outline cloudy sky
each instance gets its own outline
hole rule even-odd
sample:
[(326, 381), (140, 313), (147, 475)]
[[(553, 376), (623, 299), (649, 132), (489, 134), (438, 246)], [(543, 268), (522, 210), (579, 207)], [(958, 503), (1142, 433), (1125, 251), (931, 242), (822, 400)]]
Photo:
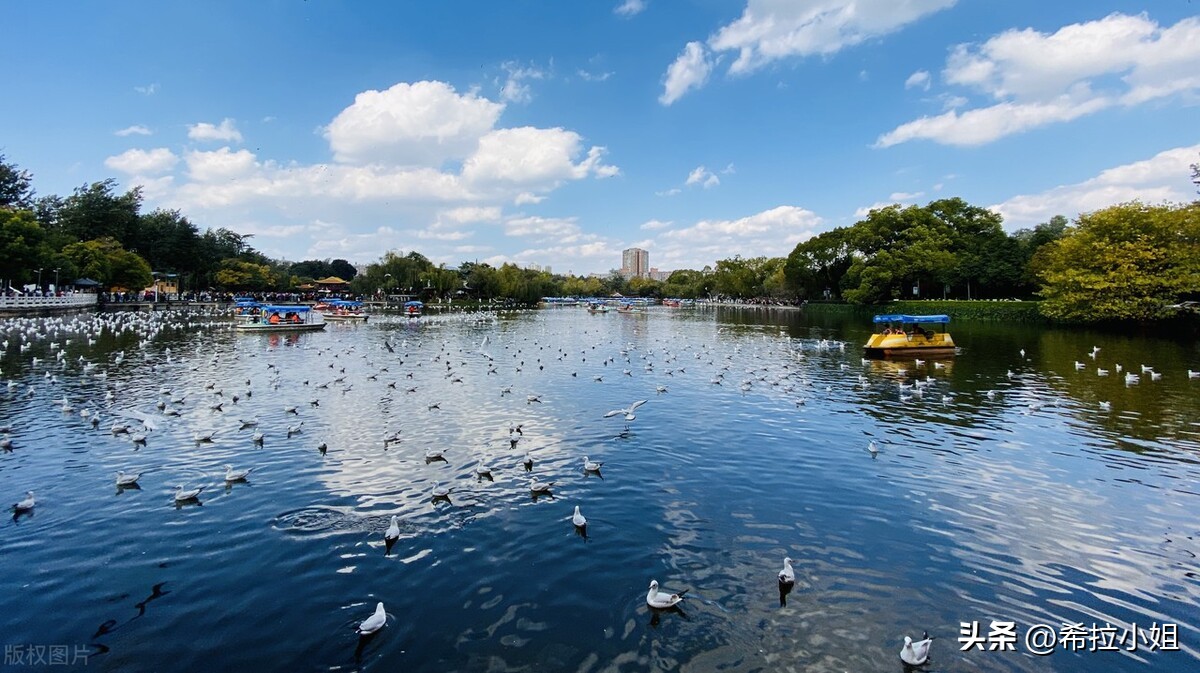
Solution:
[(143, 185), (148, 207), (177, 208), (199, 225), (255, 234), (252, 244), (272, 257), (375, 262), (386, 250), (414, 250), (452, 266), (464, 260), (551, 265), (556, 272), (603, 272), (619, 266), (622, 248), (642, 246), (657, 269), (696, 268), (728, 256), (784, 255), (798, 242), (829, 228), (851, 224), (874, 206), (955, 196), (1001, 211), (1010, 230), (1136, 198), (1153, 203), (1195, 199), (1189, 167), (1200, 159), (1200, 7), (1188, 1), (1067, 3), (1021, 0), (626, 0), (407, 3), (279, 0), (182, 3), (115, 1), (5, 3), (5, 102), (0, 108), (0, 152), (33, 174), (38, 193), (65, 195), (84, 183), (114, 177), (125, 187)]

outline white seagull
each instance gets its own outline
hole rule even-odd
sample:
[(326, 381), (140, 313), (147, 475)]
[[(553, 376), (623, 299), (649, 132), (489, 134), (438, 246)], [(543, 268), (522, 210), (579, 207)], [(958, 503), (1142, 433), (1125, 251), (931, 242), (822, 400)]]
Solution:
[(625, 420), (630, 421), (634, 420), (636, 418), (635, 413), (636, 409), (647, 402), (647, 400), (641, 400), (633, 403), (628, 407), (626, 408), (611, 410), (604, 414), (604, 418), (608, 418), (619, 415), (624, 415)]
[(204, 487), (185, 490), (183, 485), (177, 485), (174, 496), (175, 502), (183, 502), (197, 498), (199, 494), (203, 491)]
[(359, 624), (356, 630), (359, 635), (368, 635), (374, 633), (382, 628), (386, 625), (387, 616), (382, 602), (378, 602), (375, 610), (373, 614), (365, 620)]
[(231, 464), (224, 465), (226, 471), (224, 477), (226, 482), (233, 482), (245, 480), (254, 468), (249, 468), (242, 470), (234, 470)]
[(677, 593), (669, 593), (659, 591), (659, 583), (655, 580), (651, 580), (646, 598), (646, 604), (652, 608), (661, 609), (665, 609), (673, 607), (683, 600), (684, 596), (688, 590), (686, 589)]
[(529, 484), (529, 489), (532, 494), (545, 493), (549, 493), (551, 488), (554, 484), (554, 482), (541, 482), (535, 477), (531, 477)]
[(19, 513), (31, 511), (35, 505), (34, 493), (31, 491), (27, 491), (24, 499), (12, 506), (15, 513)]
[(580, 508), (577, 504), (574, 509), (574, 513), (572, 519), (573, 524), (577, 527), (583, 528), (582, 527), (586, 526), (587, 522), (586, 518), (580, 513)]
[(391, 515), (390, 524), (384, 535), (385, 542), (391, 543), (398, 540), (400, 533), (398, 523), (398, 517), (395, 515)]
[(792, 559), (786, 556), (783, 562), (783, 567), (778, 574), (778, 579), (780, 583), (787, 584), (793, 584), (795, 581), (795, 576), (792, 564)]
[(135, 485), (140, 477), (140, 473), (127, 474), (123, 471), (117, 471), (116, 484), (118, 487), (131, 486)]
[(911, 638), (906, 635), (904, 639), (904, 645), (900, 653), (901, 660), (906, 664), (913, 666), (918, 666), (926, 663), (928, 659), (929, 651), (932, 640), (927, 633), (923, 633), (923, 639), (914, 643)]
[(586, 455), (584, 458), (584, 470), (591, 472), (599, 472), (603, 464), (603, 462), (590, 461)]

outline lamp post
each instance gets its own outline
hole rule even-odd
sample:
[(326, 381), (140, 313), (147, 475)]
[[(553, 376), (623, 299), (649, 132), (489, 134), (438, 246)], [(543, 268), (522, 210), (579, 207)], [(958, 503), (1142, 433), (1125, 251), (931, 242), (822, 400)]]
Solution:
[(390, 286), (391, 282), (392, 274), (388, 273), (384, 273), (384, 283), (385, 297), (390, 294)]
[(54, 268), (55, 276), (55, 282), (56, 294), (59, 290), (59, 274), (60, 268)]
[(38, 268), (37, 270), (38, 276), (37, 285), (39, 293), (42, 289), (41, 284), (41, 280), (42, 268)]

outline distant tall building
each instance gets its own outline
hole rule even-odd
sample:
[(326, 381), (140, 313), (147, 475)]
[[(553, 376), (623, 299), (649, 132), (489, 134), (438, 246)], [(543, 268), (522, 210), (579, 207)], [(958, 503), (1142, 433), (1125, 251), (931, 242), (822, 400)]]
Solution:
[(643, 249), (635, 248), (631, 248), (623, 251), (622, 256), (622, 266), (621, 273), (625, 278), (646, 277), (649, 272), (649, 253)]

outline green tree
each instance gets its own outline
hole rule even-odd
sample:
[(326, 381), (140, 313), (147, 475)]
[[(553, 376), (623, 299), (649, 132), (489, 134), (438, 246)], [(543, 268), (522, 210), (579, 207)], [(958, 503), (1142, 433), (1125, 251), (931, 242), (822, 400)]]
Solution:
[(18, 168), (16, 164), (8, 162), (4, 154), (0, 153), (0, 208), (27, 210), (32, 209), (34, 202), (34, 191), (32, 187), (32, 177), (28, 171)]
[(264, 291), (273, 287), (276, 281), (270, 265), (233, 258), (222, 260), (216, 273), (214, 279), (218, 286), (224, 289), (238, 291)]
[(142, 196), (140, 186), (119, 195), (115, 192), (117, 184), (113, 178), (77, 188), (74, 193), (61, 202), (53, 225), (63, 234), (77, 241), (95, 240), (105, 238), (113, 238), (125, 247), (136, 247), (139, 230)]
[(474, 264), (468, 274), (467, 279), (467, 286), (481, 299), (491, 299), (500, 295), (500, 282), (497, 270), (487, 264)]
[(198, 263), (201, 241), (197, 227), (177, 210), (159, 209), (141, 217), (136, 247), (140, 256), (144, 257), (154, 270), (181, 273), (195, 273), (202, 266)]
[(332, 275), (336, 276), (348, 281), (352, 280), (357, 274), (356, 268), (345, 259), (335, 259), (328, 264)]
[(825, 297), (827, 289), (831, 299), (840, 298), (842, 281), (853, 262), (853, 250), (850, 244), (849, 228), (837, 228), (799, 243), (788, 257), (784, 269), (785, 279), (792, 292), (802, 297), (812, 299)]
[(6, 289), (9, 284), (16, 285), (22, 282), (36, 278), (36, 272), (32, 271), (42, 265), (43, 252), (42, 243), (46, 234), (30, 211), (0, 208), (0, 280), (6, 281), (0, 284), (0, 290)]
[(119, 287), (133, 291), (139, 291), (151, 284), (153, 279), (150, 267), (145, 260), (136, 254), (124, 249), (115, 238), (108, 237), (70, 244), (63, 249), (62, 253), (81, 275), (94, 279), (107, 287)]
[(1115, 320), (1150, 320), (1170, 315), (1170, 305), (1195, 295), (1200, 287), (1200, 202), (1179, 206), (1150, 206), (1133, 201), (1080, 216), (1061, 239), (1047, 245), (1045, 264), (1041, 271), (1041, 310), (1049, 317), (1061, 320), (1088, 322)]

